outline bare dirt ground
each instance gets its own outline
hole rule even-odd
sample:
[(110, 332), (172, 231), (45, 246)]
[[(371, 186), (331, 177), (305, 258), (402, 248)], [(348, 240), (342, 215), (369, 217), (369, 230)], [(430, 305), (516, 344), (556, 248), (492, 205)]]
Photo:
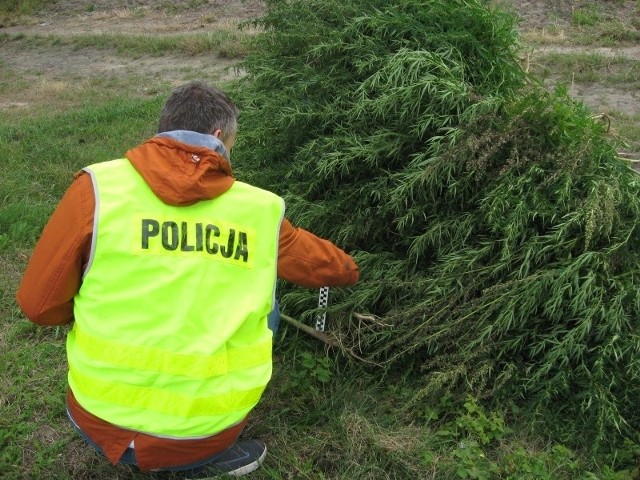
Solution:
[[(182, 34), (220, 30), (235, 30), (240, 22), (258, 17), (265, 7), (259, 0), (183, 0), (179, 1), (117, 0), (71, 1), (49, 3), (45, 10), (34, 16), (22, 18), (0, 26), (0, 35), (10, 36), (59, 36), (104, 33), (111, 34), (159, 35)], [(151, 79), (161, 79), (173, 85), (184, 81), (185, 74), (224, 81), (234, 76), (233, 61), (211, 54), (195, 56), (164, 55), (160, 57), (145, 56), (140, 58), (131, 58), (108, 50), (88, 47), (79, 49), (66, 45), (59, 45), (54, 48), (29, 44), (28, 49), (21, 43), (0, 38), (0, 75), (7, 70), (18, 80), (32, 85), (32, 94), (17, 96), (9, 94), (0, 99), (0, 111), (22, 107), (46, 98), (49, 92), (64, 88), (69, 81), (80, 82), (91, 79), (143, 73)], [(573, 51), (594, 52), (612, 56), (622, 56), (640, 61), (640, 46), (596, 49), (566, 46), (562, 41), (562, 30), (569, 27), (572, 11), (595, 1), (523, 0), (504, 0), (507, 4), (511, 4), (522, 18), (521, 31), (542, 30), (552, 27), (559, 35), (559, 43), (545, 46), (533, 52), (533, 56), (547, 51), (562, 52)], [(640, 92), (591, 84), (572, 84), (570, 93), (597, 111), (602, 112), (613, 110), (630, 115), (640, 114)], [(638, 15), (636, 1), (597, 2), (605, 5), (612, 15), (627, 19)]]

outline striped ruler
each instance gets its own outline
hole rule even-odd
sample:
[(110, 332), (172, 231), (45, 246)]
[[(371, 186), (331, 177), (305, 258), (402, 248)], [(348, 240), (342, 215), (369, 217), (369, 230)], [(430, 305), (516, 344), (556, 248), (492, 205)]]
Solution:
[[(319, 291), (319, 296), (318, 307), (323, 309), (327, 307), (328, 303), (329, 287), (322, 287)], [(326, 310), (318, 314), (315, 319), (315, 327), (316, 331), (320, 331), (324, 332), (326, 327)]]

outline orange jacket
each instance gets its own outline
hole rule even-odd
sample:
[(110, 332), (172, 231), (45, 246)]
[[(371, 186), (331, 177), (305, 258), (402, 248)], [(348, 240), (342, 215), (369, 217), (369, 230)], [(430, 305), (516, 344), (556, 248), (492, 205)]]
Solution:
[[(17, 301), (24, 314), (33, 322), (42, 325), (60, 325), (73, 322), (73, 299), (81, 284), (83, 272), (89, 259), (93, 229), (95, 201), (91, 178), (81, 171), (76, 176), (46, 226), (34, 250), (17, 292)], [(155, 137), (124, 154), (159, 198), (168, 204), (184, 206), (221, 195), (229, 189), (235, 180), (229, 162), (222, 156), (205, 147), (190, 145), (168, 138)], [(115, 464), (131, 441), (135, 440), (136, 455), (141, 469), (151, 469), (196, 462), (229, 447), (241, 432), (244, 423), (212, 437), (200, 440), (179, 440), (163, 439), (121, 429), (105, 422), (85, 411), (68, 391), (67, 397), (70, 413), (83, 432), (102, 448), (109, 459)], [(278, 277), (305, 287), (342, 286), (354, 284), (359, 278), (358, 268), (350, 256), (327, 240), (320, 239), (306, 230), (294, 227), (284, 218), (280, 231), (278, 261)]]

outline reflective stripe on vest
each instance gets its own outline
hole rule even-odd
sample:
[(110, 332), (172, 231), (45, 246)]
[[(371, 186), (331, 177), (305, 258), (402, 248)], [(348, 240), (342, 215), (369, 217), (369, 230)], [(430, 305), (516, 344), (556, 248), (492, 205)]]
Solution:
[(272, 342), (268, 341), (258, 345), (250, 345), (221, 354), (204, 357), (196, 355), (187, 355), (141, 346), (132, 346), (117, 342), (92, 337), (83, 330), (74, 329), (69, 333), (75, 336), (74, 341), (76, 348), (94, 360), (130, 369), (153, 371), (188, 377), (205, 379), (226, 374), (231, 371), (240, 370), (264, 364), (271, 360)]
[(220, 197), (184, 207), (166, 205), (158, 199), (128, 161), (123, 159), (87, 167), (94, 185), (96, 207), (91, 261), (80, 289), (74, 300), (75, 324), (67, 339), (70, 386), (79, 403), (89, 412), (115, 425), (162, 436), (189, 438), (211, 435), (241, 421), (258, 401), (271, 375), (271, 332), (267, 327), (266, 317), (273, 306), (279, 227), (284, 211), (283, 200), (273, 194), (237, 181)]

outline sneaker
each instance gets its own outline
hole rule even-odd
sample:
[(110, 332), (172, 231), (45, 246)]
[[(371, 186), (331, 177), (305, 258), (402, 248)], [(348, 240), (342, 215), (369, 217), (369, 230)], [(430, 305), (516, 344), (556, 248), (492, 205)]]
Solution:
[(244, 440), (236, 443), (226, 450), (218, 455), (208, 464), (194, 477), (190, 477), (190, 479), (199, 479), (214, 478), (221, 475), (237, 477), (245, 475), (258, 469), (266, 457), (267, 449), (265, 444), (258, 440)]

